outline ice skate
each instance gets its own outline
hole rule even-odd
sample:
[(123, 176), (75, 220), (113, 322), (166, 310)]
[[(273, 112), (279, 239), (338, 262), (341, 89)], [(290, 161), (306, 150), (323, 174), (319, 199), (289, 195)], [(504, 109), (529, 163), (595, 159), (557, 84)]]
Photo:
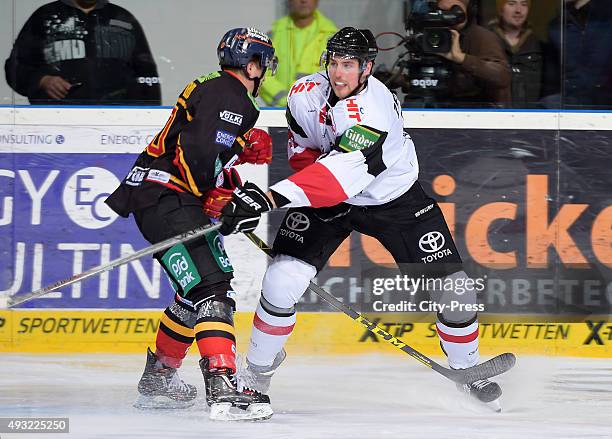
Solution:
[(177, 369), (165, 366), (158, 362), (156, 355), (148, 348), (146, 366), (138, 385), (138, 390), (140, 394), (134, 405), (135, 407), (145, 409), (175, 409), (184, 408), (194, 405), (197, 394), (197, 390), (195, 386), (184, 383), (180, 378)]
[(270, 405), (270, 400), (268, 396), (254, 390), (244, 387), (239, 391), (237, 389), (235, 375), (233, 369), (223, 368), (209, 368), (209, 358), (204, 358), (199, 362), (204, 376), (207, 403), (210, 407), (210, 413), (209, 417), (211, 420), (226, 421), (255, 421), (268, 419), (274, 414)]
[(469, 384), (457, 384), (457, 389), (473, 397), (491, 409), (497, 412), (501, 412), (501, 406), (499, 400), (502, 393), (501, 387), (496, 383), (487, 379), (482, 379)]
[(286, 351), (282, 349), (277, 354), (271, 366), (260, 366), (253, 364), (246, 358), (244, 367), (239, 369), (237, 376), (238, 386), (239, 389), (243, 387), (255, 390), (261, 393), (267, 393), (270, 387), (272, 377), (286, 357)]

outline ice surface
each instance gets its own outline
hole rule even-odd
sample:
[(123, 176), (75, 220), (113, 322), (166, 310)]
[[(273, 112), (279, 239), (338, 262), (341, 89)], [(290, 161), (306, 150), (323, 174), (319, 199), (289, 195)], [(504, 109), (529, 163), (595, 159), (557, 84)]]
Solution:
[[(197, 356), (189, 356), (181, 370), (182, 376), (187, 382), (197, 384), (201, 394), (195, 407), (181, 411), (139, 411), (131, 406), (136, 396), (136, 384), (144, 366), (145, 354), (140, 355), (75, 355), (57, 356), (2, 354), (0, 358), (0, 416), (70, 417), (70, 434), (54, 434), (53, 438), (205, 438), (209, 439), (344, 438), (488, 438), (612, 438), (612, 360), (529, 357), (519, 357), (516, 368), (498, 379), (504, 390), (501, 415), (491, 412), (462, 397), (450, 382), (408, 357), (395, 355), (330, 357), (289, 357), (275, 376), (270, 394), (275, 412), (271, 420), (259, 423), (221, 423), (208, 421), (203, 394), (203, 382), (196, 364)], [(24, 438), (42, 436), (21, 434), (14, 437)]]

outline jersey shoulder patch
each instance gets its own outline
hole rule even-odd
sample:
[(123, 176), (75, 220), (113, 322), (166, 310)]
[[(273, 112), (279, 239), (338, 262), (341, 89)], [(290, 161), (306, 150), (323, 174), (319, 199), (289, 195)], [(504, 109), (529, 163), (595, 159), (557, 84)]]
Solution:
[(354, 125), (346, 130), (340, 138), (338, 144), (339, 149), (346, 152), (350, 152), (368, 148), (380, 141), (384, 133), (370, 127), (359, 125)]
[(325, 77), (319, 73), (315, 73), (301, 78), (295, 82), (289, 90), (287, 100), (289, 105), (295, 104), (302, 105), (315, 102), (324, 101), (326, 92), (321, 88), (327, 85)]
[(196, 79), (199, 83), (202, 83), (212, 79), (217, 78), (221, 76), (219, 72), (213, 72), (206, 75), (201, 76)]

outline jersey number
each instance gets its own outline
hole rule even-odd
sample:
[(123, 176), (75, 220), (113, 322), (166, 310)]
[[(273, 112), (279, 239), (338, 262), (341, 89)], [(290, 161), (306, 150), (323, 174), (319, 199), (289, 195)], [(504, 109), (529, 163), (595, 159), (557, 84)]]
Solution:
[(148, 154), (154, 157), (158, 157), (165, 153), (165, 141), (169, 130), (175, 119), (178, 108), (179, 107), (175, 106), (172, 111), (171, 115), (165, 125), (162, 131), (156, 135), (152, 142), (148, 145), (146, 149)]

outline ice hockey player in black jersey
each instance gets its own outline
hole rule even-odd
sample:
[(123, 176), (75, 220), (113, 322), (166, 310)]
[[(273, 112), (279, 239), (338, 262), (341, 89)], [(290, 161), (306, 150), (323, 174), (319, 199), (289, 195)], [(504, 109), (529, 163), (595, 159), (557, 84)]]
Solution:
[[(224, 207), (222, 234), (253, 230), (262, 212), (269, 210), (269, 206), (289, 208), (274, 241), (275, 258), (270, 264), (263, 279), (262, 295), (254, 317), (250, 348), (246, 357), (247, 369), (239, 378), (261, 392), (267, 392), (272, 375), (285, 357), (284, 346), (296, 323), (296, 305), (311, 281), (336, 249), (353, 230), (376, 238), (391, 254), (406, 275), (422, 274), (439, 279), (464, 282), (468, 277), (462, 268), (462, 261), (441, 211), (435, 200), (425, 193), (418, 181), (418, 163), (414, 145), (409, 135), (404, 132), (400, 105), (396, 97), (371, 74), (378, 47), (370, 30), (345, 27), (328, 41), (325, 57), (325, 70), (302, 78), (289, 91), (287, 113), (289, 128), (288, 152), (290, 165), (298, 172), (271, 186), (267, 194), (250, 182), (236, 189), (233, 200)], [(448, 309), (437, 314), (436, 325), (440, 343), (452, 368), (469, 368), (479, 362), (477, 314), (474, 307), (465, 306), (452, 312)], [(487, 403), (498, 399), (501, 394), (499, 385), (487, 379), (460, 388)], [(476, 303), (476, 290), (468, 288), (461, 295), (452, 290), (430, 292), (440, 304), (455, 300), (468, 306)], [(244, 193), (257, 203), (245, 203)]]
[[(242, 184), (234, 165), (239, 163), (270, 164), (272, 156), (271, 139), (267, 132), (254, 127), (260, 111), (254, 99), (267, 70), (276, 71), (276, 60), (271, 40), (264, 33), (252, 28), (237, 28), (226, 32), (217, 48), (221, 70), (198, 78), (185, 87), (164, 127), (140, 155), (121, 184), (107, 200), (108, 205), (121, 216), (133, 215), (140, 231), (149, 242), (154, 243), (215, 221), (224, 206), (231, 198), (233, 189)], [(155, 255), (166, 271), (176, 292), (175, 301), (163, 312), (156, 340), (156, 352), (148, 350), (146, 367), (138, 387), (141, 396), (137, 402), (138, 407), (183, 407), (194, 403), (196, 388), (181, 381), (177, 371), (195, 337), (201, 357), (200, 365), (203, 373), (212, 419), (228, 420), (243, 419), (266, 419), (272, 415), (268, 397), (258, 392), (236, 386), (236, 351), (233, 318), (235, 308), (234, 293), (230, 284), (233, 268), (223, 246), (222, 236), (215, 232)]]

